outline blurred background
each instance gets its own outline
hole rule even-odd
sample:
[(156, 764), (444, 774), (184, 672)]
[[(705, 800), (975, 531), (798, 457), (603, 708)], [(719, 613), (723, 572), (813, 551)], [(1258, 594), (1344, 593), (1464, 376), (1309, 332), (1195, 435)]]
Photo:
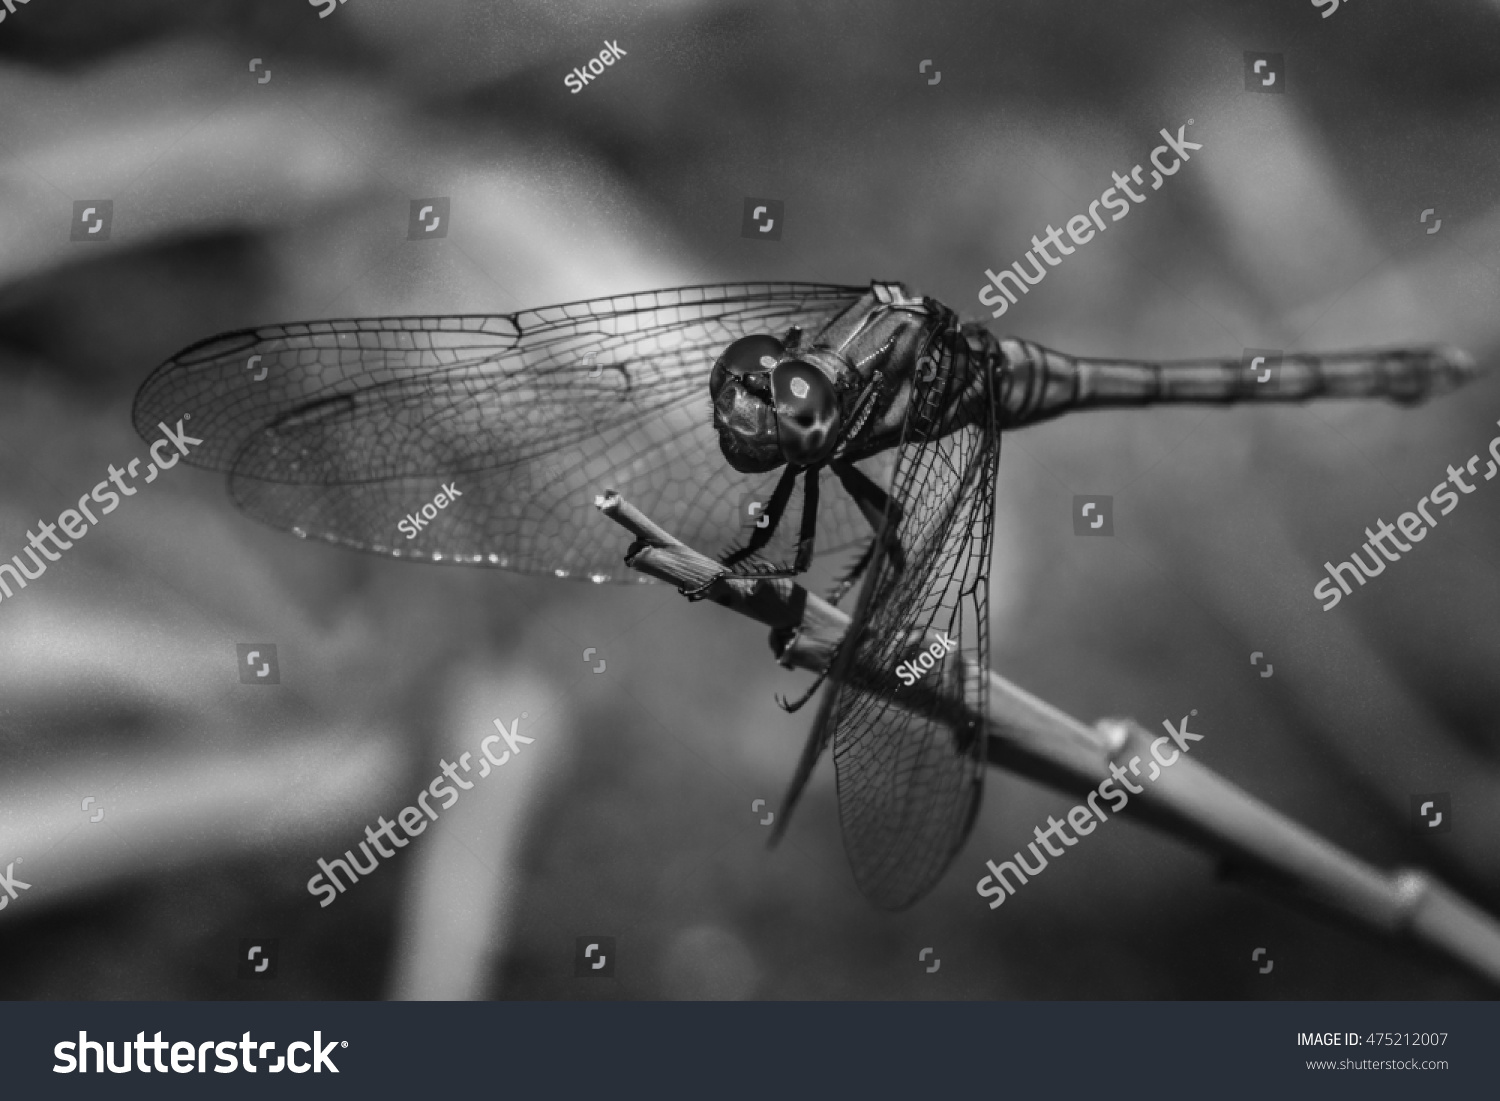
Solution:
[[(285, 320), (409, 313), (503, 312), (611, 293), (721, 280), (902, 281), (975, 318), (984, 269), (1011, 263), (1184, 125), (1203, 149), (1129, 217), (1070, 257), (1004, 317), (1002, 330), (1075, 354), (1162, 358), (1448, 341), (1492, 365), (1500, 348), (1500, 3), (1344, 3), (1326, 20), (1311, 2), (850, 2), (347, 0), (327, 15), (302, 0), (30, 0), (0, 25), (0, 552), (146, 449), (130, 428), (130, 398), (152, 368), (185, 345), (224, 330)], [(359, 556), (260, 527), (233, 510), (218, 476), (179, 465), (129, 499), (29, 587), (0, 602), (0, 863), (29, 885), (0, 914), (0, 997), (24, 998), (1453, 998), (1495, 993), (1449, 964), (1295, 913), (1215, 878), (1210, 859), (1129, 822), (1099, 831), (995, 913), (974, 892), (986, 859), (1008, 855), (1072, 801), (995, 772), (974, 835), (935, 894), (898, 916), (875, 911), (855, 892), (840, 844), (831, 763), (824, 761), (782, 847), (763, 843), (813, 713), (783, 714), (772, 698), (806, 682), (779, 668), (755, 625), (657, 586), (600, 586)], [(1378, 403), (1078, 414), (1005, 439), (991, 586), (995, 669), (1081, 719), (1130, 714), (1152, 728), (1195, 710), (1201, 760), (1274, 806), (1380, 867), (1423, 866), (1490, 911), (1500, 910), (1500, 594), (1494, 569), (1500, 489), (1483, 483), (1418, 548), (1327, 614), (1310, 591), (1323, 573), (1498, 435), (1500, 381), (1409, 410)], [(531, 744), (380, 869), (321, 909), (306, 880), (406, 806), (440, 768), (520, 713)], [(1072, 495), (1113, 495), (1114, 537), (1074, 538)], [(410, 199), (451, 198), (447, 238), (407, 241)], [(280, 684), (240, 684), (236, 643), (275, 644)], [(740, 237), (745, 196), (785, 203), (779, 241)], [(614, 937), (614, 978), (575, 977), (576, 938)], [(1410, 795), (1449, 793), (1452, 832), (1415, 834)], [(1245, 51), (1283, 54), (1283, 93), (1246, 91)], [(108, 240), (70, 240), (75, 201), (111, 201)], [(575, 95), (563, 82), (609, 41), (626, 54)], [(240, 979), (243, 946), (274, 941), (274, 978)]]

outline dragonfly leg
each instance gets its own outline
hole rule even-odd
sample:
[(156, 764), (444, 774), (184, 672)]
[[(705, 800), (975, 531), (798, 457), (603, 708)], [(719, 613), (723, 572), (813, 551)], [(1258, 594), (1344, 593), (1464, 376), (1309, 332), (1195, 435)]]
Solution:
[(752, 555), (767, 544), (774, 535), (788, 503), (794, 486), (797, 470), (789, 465), (782, 474), (765, 509), (766, 526), (756, 526), (744, 547), (726, 556), (723, 560), (724, 566), (734, 566)]
[(790, 713), (794, 713), (810, 701), (823, 684), (828, 675), (826, 670), (818, 674), (812, 685), (794, 701), (790, 701), (778, 694), (776, 698), (777, 704), (784, 710)]
[[(874, 508), (879, 510), (871, 521), (877, 532), (882, 532), (880, 519), (888, 506), (894, 522), (885, 533), (887, 551), (898, 571), (904, 568), (904, 555), (893, 531), (900, 520), (901, 510), (882, 490), (855, 468), (846, 466), (842, 472), (836, 465), (835, 469), (849, 490), (864, 511), (866, 500)], [(849, 570), (828, 593), (825, 599), (836, 606), (867, 570), (881, 541), (878, 533), (868, 544)], [(831, 659), (828, 668), (819, 674), (811, 686), (795, 701), (790, 702), (778, 695), (777, 702), (785, 711), (794, 712), (803, 706), (813, 697), (825, 680), (833, 663)], [(795, 631), (787, 645), (797, 638)]]
[(806, 468), (803, 479), (804, 495), (802, 505), (802, 514), (797, 545), (792, 570), (792, 574), (799, 574), (807, 571), (810, 567), (814, 552), (819, 492), (819, 468), (815, 466)]
[[(896, 533), (904, 516), (900, 504), (894, 501), (870, 478), (852, 464), (835, 462), (832, 466), (841, 483), (860, 509), (879, 539), (883, 539), (892, 564), (898, 572), (905, 569), (905, 554)], [(860, 574), (868, 564), (868, 555), (855, 565)]]
[(836, 606), (839, 602), (857, 582), (864, 573), (873, 557), (878, 541), (872, 538), (867, 544), (860, 556), (847, 572), (835, 584), (823, 598), (828, 602)]
[(729, 579), (775, 579), (796, 577), (809, 569), (814, 552), (818, 499), (818, 467), (808, 467), (803, 472), (789, 467), (777, 487), (767, 508), (767, 515), (771, 518), (766, 528), (759, 528), (744, 548), (726, 557), (722, 563), (727, 567), (732, 567), (768, 542), (787, 504), (796, 475), (804, 473), (803, 513), (794, 560), (790, 567), (768, 570), (748, 570), (724, 569), (702, 585), (682, 593), (691, 600), (702, 599), (710, 587), (719, 581)]

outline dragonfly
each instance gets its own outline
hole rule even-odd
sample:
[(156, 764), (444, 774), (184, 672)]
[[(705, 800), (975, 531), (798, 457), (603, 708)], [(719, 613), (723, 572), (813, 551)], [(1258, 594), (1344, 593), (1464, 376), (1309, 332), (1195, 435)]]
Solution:
[[(597, 493), (612, 488), (685, 543), (718, 559), (722, 578), (798, 577), (819, 553), (848, 552), (854, 558), (828, 595), (836, 604), (859, 586), (849, 629), (824, 676), (790, 710), (823, 693), (776, 824), (779, 839), (817, 763), (831, 746), (845, 849), (858, 888), (879, 907), (899, 911), (930, 892), (963, 845), (979, 812), (986, 762), (981, 720), (986, 677), (965, 678), (965, 670), (989, 669), (988, 575), (1002, 434), (1077, 410), (1173, 403), (1297, 402), (1313, 398), (1382, 397), (1410, 405), (1473, 378), (1473, 359), (1446, 345), (1283, 356), (1274, 368), (1233, 358), (1159, 362), (1073, 357), (991, 331), (895, 281), (863, 286), (786, 283), (717, 284), (620, 295), (507, 314), (323, 320), (248, 329), (203, 340), (170, 358), (141, 384), (132, 417), (143, 437), (185, 415), (201, 443), (187, 461), (226, 473), (230, 497), (247, 515), (300, 536), (397, 558), (492, 567), (603, 583), (647, 580), (623, 563), (615, 529), (593, 508)], [(981, 697), (970, 709), (914, 706), (914, 698), (952, 700), (977, 690)]]

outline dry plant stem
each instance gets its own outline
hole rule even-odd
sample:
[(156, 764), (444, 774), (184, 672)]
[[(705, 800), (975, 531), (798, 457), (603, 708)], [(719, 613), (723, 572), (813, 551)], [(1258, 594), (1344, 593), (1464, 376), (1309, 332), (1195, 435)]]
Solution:
[[(1184, 754), (1153, 782), (1141, 778), (1142, 793), (1133, 795), (1123, 812), (1227, 860), (1229, 869), (1249, 885), (1323, 912), (1337, 914), (1376, 934), (1407, 939), (1442, 953), (1500, 986), (1500, 923), (1426, 873), (1409, 869), (1389, 874), (1367, 864), (1265, 805)], [(976, 676), (988, 677), (988, 707), (983, 715), (990, 763), (1079, 797), (1096, 788), (1114, 763), (1126, 768), (1134, 756), (1147, 765), (1154, 736), (1131, 720), (1107, 720), (1092, 728), (1011, 684), (991, 670), (970, 670), (967, 709), (978, 704)], [(782, 664), (818, 673), (825, 669), (849, 624), (849, 617), (791, 581), (724, 579), (709, 586), (703, 597), (773, 627), (772, 643)], [(636, 536), (625, 558), (630, 567), (686, 591), (706, 584), (720, 572), (719, 564), (677, 541), (615, 493), (608, 493), (595, 502), (603, 513)], [(865, 676), (865, 683), (891, 682), (894, 695), (896, 677)], [(943, 701), (927, 699), (919, 706), (944, 707)]]

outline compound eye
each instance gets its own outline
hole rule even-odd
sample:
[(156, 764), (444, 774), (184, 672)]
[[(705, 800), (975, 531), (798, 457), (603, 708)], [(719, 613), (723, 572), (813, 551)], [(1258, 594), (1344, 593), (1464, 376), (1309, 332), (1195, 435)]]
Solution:
[(807, 466), (824, 460), (837, 442), (840, 411), (834, 386), (823, 373), (808, 363), (798, 360), (779, 363), (771, 372), (771, 386), (781, 449), (787, 461), (796, 465)]
[(775, 367), (785, 353), (784, 345), (773, 336), (758, 334), (740, 338), (729, 345), (716, 362), (713, 373), (715, 381), (722, 381), (725, 376), (740, 378), (760, 372), (765, 372)]

